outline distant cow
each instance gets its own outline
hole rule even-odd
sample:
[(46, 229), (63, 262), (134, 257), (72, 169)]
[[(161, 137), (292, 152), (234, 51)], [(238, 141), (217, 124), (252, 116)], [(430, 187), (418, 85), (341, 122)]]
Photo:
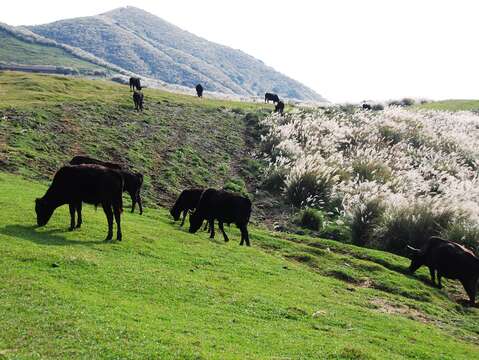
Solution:
[(201, 98), (203, 94), (203, 88), (201, 84), (197, 84), (195, 88), (197, 93), (197, 96)]
[[(121, 241), (122, 237), (120, 220), (122, 209), (122, 200), (123, 178), (118, 170), (110, 169), (102, 166), (90, 164), (91, 165), (78, 165), (64, 166), (56, 173), (50, 186), (46, 193), (42, 198), (36, 199), (35, 208), (38, 226), (43, 226), (47, 224), (55, 209), (65, 204), (69, 204), (70, 214), (70, 230), (80, 227), (82, 223), (81, 212), (82, 202), (92, 204), (96, 206), (101, 204), (107, 218), (108, 224), (108, 233), (106, 239), (107, 241), (112, 239), (113, 231), (113, 216), (117, 225), (117, 240)], [(75, 212), (78, 212), (78, 219), (75, 227)]]
[(250, 247), (249, 237), (247, 227), (251, 213), (251, 201), (245, 197), (240, 195), (221, 190), (207, 189), (202, 194), (196, 210), (190, 216), (190, 225), (189, 232), (194, 233), (200, 228), (204, 220), (208, 220), (210, 229), (210, 238), (214, 238), (214, 220), (218, 220), (219, 227), (223, 234), (225, 242), (229, 241), (224, 229), (223, 224), (235, 223), (241, 232), (241, 240), (240, 245), (245, 244)]
[(479, 277), (479, 258), (472, 253), (471, 251), (456, 243), (437, 239), (432, 239), (421, 249), (416, 249), (408, 246), (409, 254), (411, 261), (409, 269), (412, 274), (419, 268), (424, 265), (429, 268), (432, 283), (435, 285), (435, 274), (437, 271), (438, 287), (442, 289), (441, 277), (460, 280), (470, 299), (470, 304), (474, 307), (477, 288), (477, 284)]
[(371, 110), (372, 108), (372, 106), (371, 105), (367, 103), (363, 103), (362, 105), (362, 109), (367, 110)]
[(265, 103), (271, 101), (273, 101), (273, 103), (278, 103), (280, 101), (278, 95), (276, 94), (270, 93), (266, 92), (268, 93), (265, 93)]
[(275, 112), (280, 114), (283, 115), (284, 107), (285, 106), (283, 102), (282, 101), (278, 101), (278, 102), (275, 107)]
[(172, 208), (171, 207), (170, 213), (176, 222), (178, 221), (182, 212), (183, 214), (182, 221), (180, 226), (183, 226), (187, 214), (189, 210), (195, 210), (198, 204), (202, 193), (205, 189), (195, 188), (193, 189), (187, 189), (182, 191)]
[(133, 101), (135, 106), (135, 110), (139, 111), (143, 111), (143, 107), (144, 95), (139, 91), (134, 90), (133, 95)]
[(140, 216), (143, 212), (142, 207), (142, 202), (140, 194), (141, 189), (143, 182), (143, 175), (137, 172), (133, 172), (123, 169), (123, 167), (117, 163), (107, 162), (89, 157), (85, 156), (75, 156), (70, 162), (71, 165), (91, 164), (95, 164), (103, 166), (108, 168), (120, 170), (121, 175), (123, 176), (124, 182), (124, 186), (123, 191), (128, 192), (131, 198), (132, 203), (132, 207), (131, 212), (134, 212), (135, 206), (137, 202), (139, 206)]
[(130, 77), (129, 81), (130, 91), (133, 90), (140, 90), (142, 89), (141, 82), (140, 78), (134, 77)]

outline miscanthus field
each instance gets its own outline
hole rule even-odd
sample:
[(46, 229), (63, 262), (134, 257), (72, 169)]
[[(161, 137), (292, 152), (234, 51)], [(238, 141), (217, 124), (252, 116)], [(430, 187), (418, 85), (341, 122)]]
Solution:
[(319, 209), (332, 221), (343, 224), (350, 230), (350, 240), (357, 244), (400, 252), (407, 244), (419, 247), (432, 235), (462, 243), (477, 251), (478, 244), (479, 204), (478, 160), (479, 150), (479, 115), (468, 111), (453, 112), (432, 110), (413, 109), (391, 106), (382, 111), (361, 110), (349, 107), (331, 107), (323, 109), (294, 110), (282, 117), (274, 115), (264, 119), (263, 152), (269, 162), (269, 182), (278, 187), (287, 201), (298, 207), (309, 207)]

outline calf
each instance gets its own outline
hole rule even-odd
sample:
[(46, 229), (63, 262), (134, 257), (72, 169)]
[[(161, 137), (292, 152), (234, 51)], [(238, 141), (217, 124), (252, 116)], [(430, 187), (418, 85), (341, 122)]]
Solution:
[[(50, 186), (45, 195), (41, 198), (36, 199), (35, 208), (38, 226), (43, 226), (47, 224), (55, 209), (65, 204), (69, 204), (70, 214), (70, 230), (80, 227), (82, 222), (81, 215), (81, 209), (82, 201), (97, 206), (101, 204), (107, 218), (108, 224), (108, 233), (105, 241), (111, 240), (113, 232), (113, 216), (117, 225), (117, 240), (121, 241), (122, 237), (120, 220), (122, 209), (122, 200), (123, 178), (119, 171), (101, 166), (90, 164), (88, 165), (82, 165), (64, 166), (57, 171)], [(78, 218), (76, 226), (75, 225), (75, 212), (78, 212)]]
[(469, 297), (471, 306), (474, 306), (477, 289), (477, 284), (479, 277), (479, 258), (472, 253), (471, 251), (456, 243), (439, 239), (432, 239), (421, 249), (416, 249), (408, 246), (409, 254), (411, 261), (409, 270), (412, 274), (419, 268), (424, 265), (429, 268), (432, 283), (435, 285), (435, 276), (437, 270), (438, 287), (442, 288), (441, 278), (444, 277), (452, 279), (456, 279), (460, 281)]
[(280, 101), (278, 95), (276, 94), (270, 93), (266, 92), (268, 93), (265, 93), (265, 103), (269, 103), (269, 101), (273, 101), (273, 103), (276, 103)]
[(183, 214), (182, 221), (180, 226), (183, 226), (187, 214), (189, 210), (195, 210), (198, 204), (202, 193), (203, 193), (204, 189), (195, 188), (193, 189), (187, 189), (182, 191), (172, 208), (171, 207), (170, 213), (176, 222), (178, 221), (182, 212)]
[(281, 114), (279, 115), (283, 115), (284, 107), (285, 106), (283, 102), (282, 101), (278, 101), (275, 107), (275, 112)]
[(130, 91), (133, 90), (140, 90), (142, 89), (141, 85), (141, 81), (140, 78), (134, 77), (130, 77), (129, 81)]
[(133, 214), (135, 206), (137, 202), (139, 206), (140, 216), (143, 212), (142, 207), (142, 202), (140, 194), (141, 189), (143, 182), (143, 175), (140, 173), (136, 173), (124, 170), (122, 166), (116, 163), (108, 162), (96, 159), (86, 156), (75, 156), (70, 162), (71, 165), (91, 164), (95, 164), (103, 166), (108, 168), (120, 170), (124, 180), (124, 186), (123, 191), (127, 192), (130, 196), (132, 203), (132, 207), (131, 211)]
[(133, 99), (136, 111), (143, 111), (143, 102), (144, 98), (143, 93), (140, 92), (135, 90), (133, 93)]
[(203, 88), (201, 84), (197, 84), (195, 88), (197, 93), (197, 96), (201, 98), (203, 93)]
[(210, 229), (210, 238), (214, 238), (214, 219), (218, 220), (218, 225), (223, 234), (225, 242), (229, 241), (224, 229), (223, 224), (235, 223), (241, 232), (241, 240), (240, 245), (245, 244), (250, 247), (249, 237), (247, 227), (251, 213), (251, 201), (245, 197), (222, 190), (208, 189), (202, 193), (196, 210), (190, 215), (190, 225), (189, 232), (194, 233), (200, 228), (204, 220), (208, 220)]

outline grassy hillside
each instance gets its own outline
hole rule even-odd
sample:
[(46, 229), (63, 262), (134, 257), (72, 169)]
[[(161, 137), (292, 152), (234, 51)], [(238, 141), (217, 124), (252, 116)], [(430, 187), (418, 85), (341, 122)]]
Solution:
[(45, 186), (1, 172), (0, 185), (2, 215), (0, 219), (0, 358), (12, 359), (41, 358), (112, 358), (243, 359), (287, 358), (292, 359), (473, 359), (479, 352), (479, 311), (457, 305), (456, 300), (465, 296), (454, 282), (447, 282), (446, 291), (433, 288), (422, 281), (427, 278), (425, 271), (419, 272), (420, 279), (404, 275), (407, 260), (392, 255), (322, 240), (300, 237), (286, 239), (259, 229), (252, 230), (253, 248), (238, 247), (239, 232), (230, 228), (231, 242), (224, 244), (220, 238), (210, 242), (205, 233), (191, 235), (171, 222), (165, 211), (148, 209), (143, 216), (127, 213), (123, 215), (124, 241), (120, 243), (103, 243), (106, 223), (102, 212), (85, 206), (83, 229), (67, 233), (68, 209), (60, 207), (46, 228), (34, 228), (33, 199), (44, 194)]
[(442, 101), (438, 101), (430, 102), (416, 106), (419, 108), (424, 109), (438, 110), (455, 111), (464, 111), (462, 110), (471, 111), (479, 111), (479, 100), (446, 100)]
[(155, 16), (135, 7), (124, 7), (100, 15), (59, 21), (49, 24), (28, 27), (33, 32), (62, 43), (80, 48), (122, 68), (142, 75), (159, 79), (168, 83), (194, 87), (198, 82), (202, 83), (206, 90), (245, 96), (258, 95), (263, 96), (266, 91), (276, 92), (285, 97), (307, 100), (324, 101), (322, 97), (311, 89), (265, 65), (262, 61), (240, 51), (208, 41), (181, 29)]
[(30, 65), (47, 65), (69, 67), (76, 69), (80, 72), (86, 71), (106, 71), (101, 67), (75, 57), (62, 49), (44, 45), (31, 43), (21, 40), (0, 29), (0, 42), (2, 45), (0, 48), (0, 62), (7, 63)]
[(37, 179), (50, 179), (56, 170), (73, 156), (82, 153), (105, 159), (111, 159), (124, 163), (145, 174), (144, 195), (151, 204), (173, 199), (186, 186), (220, 186), (231, 184), (244, 184), (259, 167), (258, 161), (254, 160), (255, 146), (252, 142), (258, 119), (272, 110), (272, 105), (267, 105), (211, 100), (145, 89), (145, 110), (142, 114), (134, 111), (129, 87), (105, 81), (80, 80), (66, 77), (3, 72), (0, 76), (0, 170), (13, 172)]

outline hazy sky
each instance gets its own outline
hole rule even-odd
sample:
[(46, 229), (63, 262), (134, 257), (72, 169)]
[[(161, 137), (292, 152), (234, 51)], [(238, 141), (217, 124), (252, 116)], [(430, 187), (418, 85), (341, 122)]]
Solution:
[(244, 0), (240, 1), (200, 0), (189, 1), (181, 0), (129, 0), (64, 1), (46, 0), (36, 1), (14, 0), (1, 2), (0, 21), (13, 25), (45, 23), (65, 18), (93, 15), (121, 6), (132, 5), (150, 12), (182, 28), (207, 39), (245, 51), (285, 74), (302, 82), (332, 101), (360, 101), (364, 99), (387, 99), (408, 96), (436, 99), (447, 98), (479, 98), (479, 0), (307, 0)]

